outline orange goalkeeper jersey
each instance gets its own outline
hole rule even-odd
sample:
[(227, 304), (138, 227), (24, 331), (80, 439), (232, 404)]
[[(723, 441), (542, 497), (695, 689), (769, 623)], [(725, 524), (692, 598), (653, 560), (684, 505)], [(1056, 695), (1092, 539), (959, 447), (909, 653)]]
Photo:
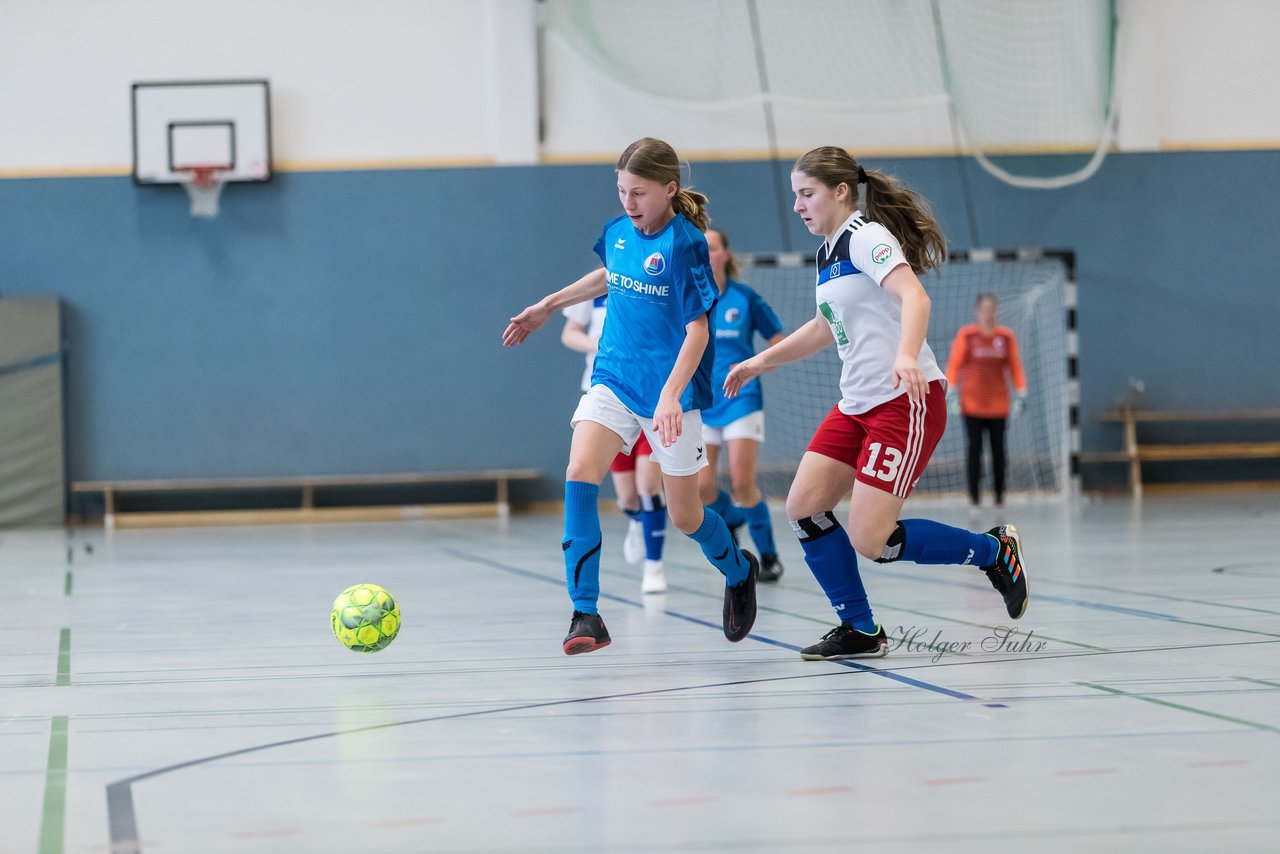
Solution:
[(968, 324), (959, 329), (953, 343), (946, 371), (948, 383), (953, 387), (959, 382), (961, 410), (964, 415), (982, 418), (1008, 418), (1010, 411), (1009, 379), (1018, 393), (1026, 392), (1026, 381), (1018, 354), (1017, 342), (1013, 331), (1007, 327), (997, 326), (990, 335), (983, 333), (977, 324)]

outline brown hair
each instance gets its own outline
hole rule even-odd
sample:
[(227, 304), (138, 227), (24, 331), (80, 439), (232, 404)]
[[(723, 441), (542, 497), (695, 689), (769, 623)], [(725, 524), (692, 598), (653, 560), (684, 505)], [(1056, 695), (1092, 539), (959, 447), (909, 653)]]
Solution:
[(729, 251), (730, 243), (727, 235), (723, 230), (716, 228), (708, 228), (707, 233), (714, 232), (719, 236), (728, 257), (727, 258), (725, 269), (726, 278), (737, 280), (739, 275), (739, 270), (732, 252)]
[(868, 220), (880, 223), (898, 240), (912, 269), (917, 273), (939, 266), (946, 258), (946, 243), (945, 238), (926, 200), (896, 178), (876, 170), (865, 170), (842, 148), (827, 146), (810, 150), (795, 162), (792, 170), (812, 177), (834, 191), (842, 182), (848, 185), (855, 205), (857, 201), (857, 188), (860, 183), (866, 184), (864, 212)]
[(616, 168), (618, 172), (625, 171), (638, 177), (665, 184), (675, 181), (677, 189), (671, 205), (675, 211), (681, 213), (698, 229), (705, 232), (710, 219), (705, 209), (709, 201), (704, 194), (681, 186), (679, 160), (673, 148), (662, 140), (646, 137), (634, 142), (626, 148), (619, 158)]

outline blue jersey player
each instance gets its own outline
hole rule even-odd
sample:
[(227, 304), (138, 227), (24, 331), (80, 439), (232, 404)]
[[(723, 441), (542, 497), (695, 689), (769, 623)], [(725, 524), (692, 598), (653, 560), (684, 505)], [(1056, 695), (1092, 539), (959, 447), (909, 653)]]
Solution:
[[(712, 271), (720, 296), (714, 311), (715, 356), (713, 370), (713, 405), (703, 411), (703, 438), (707, 448), (708, 466), (699, 473), (701, 501), (722, 515), (733, 531), (745, 524), (749, 526), (761, 563), (759, 581), (776, 582), (784, 571), (777, 555), (768, 508), (757, 484), (756, 468), (760, 443), (764, 441), (763, 397), (759, 379), (751, 379), (732, 399), (725, 396), (721, 385), (733, 366), (755, 355), (754, 338), (759, 334), (770, 346), (783, 339), (782, 324), (770, 306), (754, 290), (737, 280), (738, 271), (724, 232), (709, 228), (706, 234)], [(732, 497), (717, 485), (717, 465), (722, 445), (727, 448)]]
[(598, 509), (599, 486), (617, 452), (630, 449), (643, 432), (652, 448), (652, 459), (661, 466), (671, 523), (699, 544), (705, 556), (726, 577), (722, 630), (731, 642), (743, 640), (755, 622), (758, 561), (752, 553), (738, 548), (720, 514), (703, 508), (699, 498), (697, 473), (707, 465), (699, 411), (711, 404), (712, 328), (710, 313), (717, 299), (704, 235), (706, 196), (680, 186), (680, 164), (674, 149), (663, 141), (645, 137), (628, 146), (617, 161), (617, 190), (625, 214), (607, 222), (594, 249), (605, 265), (513, 316), (502, 337), (505, 347), (521, 343), (562, 308), (608, 293), (608, 310), (598, 346), (590, 390), (584, 394), (572, 418), (573, 433), (565, 487), (565, 532), (562, 544), (568, 590), (574, 609), (562, 649), (569, 655), (590, 652), (608, 645), (611, 640), (598, 609), (601, 533)]

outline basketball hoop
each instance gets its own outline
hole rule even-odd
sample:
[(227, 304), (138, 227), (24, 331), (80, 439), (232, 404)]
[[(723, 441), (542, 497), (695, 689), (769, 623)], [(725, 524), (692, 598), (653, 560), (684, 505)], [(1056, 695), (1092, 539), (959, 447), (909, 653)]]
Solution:
[(216, 217), (219, 211), (219, 198), (225, 182), (226, 170), (216, 166), (198, 165), (173, 170), (181, 176), (183, 184), (191, 200), (190, 212), (192, 216), (209, 218)]

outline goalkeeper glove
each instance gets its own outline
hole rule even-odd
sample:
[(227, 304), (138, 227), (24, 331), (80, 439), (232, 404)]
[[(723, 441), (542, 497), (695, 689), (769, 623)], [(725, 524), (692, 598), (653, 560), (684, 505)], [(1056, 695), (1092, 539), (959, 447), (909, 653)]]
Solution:
[(1011, 409), (1011, 418), (1015, 418), (1021, 415), (1025, 407), (1025, 400), (1027, 395), (1027, 391), (1019, 391), (1012, 402)]

